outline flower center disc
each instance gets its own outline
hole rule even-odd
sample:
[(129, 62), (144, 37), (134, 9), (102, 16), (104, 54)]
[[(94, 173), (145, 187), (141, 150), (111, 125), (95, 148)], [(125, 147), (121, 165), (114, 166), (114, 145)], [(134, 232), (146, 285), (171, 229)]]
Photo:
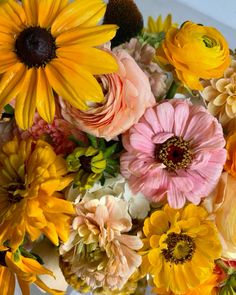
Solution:
[(186, 261), (187, 261), (191, 260), (196, 248), (195, 244), (192, 238), (187, 235), (183, 234), (170, 233), (172, 234), (168, 234), (168, 236), (166, 240), (167, 248), (162, 250), (162, 254), (163, 254), (167, 262), (169, 262), (177, 264), (182, 264)]
[(17, 55), (21, 62), (25, 64), (29, 68), (35, 67), (37, 68), (45, 66), (51, 60), (56, 57), (56, 50), (55, 39), (47, 29), (43, 28), (36, 26), (38, 27), (29, 27), (20, 33), (16, 40), (15, 45), (15, 51)]
[(186, 169), (191, 162), (192, 158), (191, 150), (190, 152), (189, 142), (185, 141), (180, 137), (175, 136), (173, 137), (172, 137), (162, 144), (157, 146), (156, 154), (156, 158), (166, 166), (168, 170), (172, 170), (174, 171), (178, 169)]
[(7, 188), (8, 192), (8, 202), (11, 204), (15, 204), (21, 201), (23, 198), (20, 193), (20, 191), (24, 190), (25, 188), (26, 187), (22, 184), (18, 183), (19, 184), (12, 184)]

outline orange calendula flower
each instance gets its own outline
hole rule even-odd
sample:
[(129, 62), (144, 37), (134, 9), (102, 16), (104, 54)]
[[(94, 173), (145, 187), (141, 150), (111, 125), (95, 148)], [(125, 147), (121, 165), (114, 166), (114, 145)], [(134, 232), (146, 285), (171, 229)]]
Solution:
[(145, 219), (143, 230), (145, 237), (143, 241), (145, 245), (141, 253), (143, 256), (143, 262), (142, 267), (144, 272), (150, 273), (153, 277), (153, 281), (156, 287), (163, 293), (171, 294), (171, 292), (175, 294), (184, 294), (191, 291), (211, 277), (215, 265), (214, 260), (219, 258), (221, 254), (221, 247), (214, 224), (207, 220), (208, 214), (206, 210), (201, 207), (191, 204), (180, 210), (171, 209), (167, 204), (162, 210), (158, 210), (152, 213), (150, 217)]
[(37, 239), (41, 233), (45, 234), (54, 244), (58, 245), (58, 237), (65, 242), (69, 233), (69, 220), (71, 215), (75, 213), (71, 202), (61, 199), (62, 195), (59, 192), (67, 186), (73, 179), (69, 176), (64, 176), (67, 172), (66, 163), (62, 157), (56, 155), (50, 145), (41, 140), (35, 141), (31, 139), (20, 141), (16, 139), (4, 144), (0, 153), (0, 246), (7, 244), (13, 250), (17, 249), (22, 242), (27, 232), (33, 241)]
[(224, 72), (230, 63), (229, 49), (226, 41), (219, 31), (214, 28), (197, 24), (187, 21), (179, 28), (171, 28), (167, 31), (165, 40), (163, 42), (161, 47), (157, 49), (157, 57), (164, 66), (168, 64), (172, 65), (179, 80), (187, 87), (193, 90), (201, 90), (203, 87), (199, 80), (200, 78), (205, 79), (218, 78), (223, 76)]
[(7, 4), (1, 7), (0, 18), (0, 73), (2, 77), (0, 83), (0, 110), (14, 98), (16, 98), (15, 113), (17, 124), (23, 129), (29, 128), (32, 124), (36, 108), (41, 117), (49, 123), (53, 120), (55, 109), (53, 90), (78, 109), (84, 110), (88, 108), (86, 101), (101, 102), (103, 98), (103, 93), (99, 84), (93, 75), (115, 72), (118, 64), (110, 54), (94, 47), (103, 44), (114, 37), (117, 29), (116, 25), (98, 25), (106, 10), (106, 4), (101, 0), (79, 0), (75, 1), (63, 0), (25, 0), (21, 1), (9, 0)]
[(225, 168), (225, 170), (233, 176), (236, 177), (236, 131), (235, 131), (228, 136), (226, 140), (227, 158), (224, 168)]
[(14, 295), (16, 280), (17, 279), (23, 295), (27, 295), (30, 294), (30, 284), (34, 283), (43, 290), (49, 294), (54, 295), (63, 295), (65, 292), (52, 289), (46, 286), (39, 277), (41, 275), (48, 275), (53, 276), (53, 273), (49, 270), (43, 267), (40, 263), (35, 260), (31, 258), (27, 258), (18, 254), (16, 255), (10, 252), (6, 252), (5, 261), (6, 266), (0, 266), (0, 285), (1, 295)]

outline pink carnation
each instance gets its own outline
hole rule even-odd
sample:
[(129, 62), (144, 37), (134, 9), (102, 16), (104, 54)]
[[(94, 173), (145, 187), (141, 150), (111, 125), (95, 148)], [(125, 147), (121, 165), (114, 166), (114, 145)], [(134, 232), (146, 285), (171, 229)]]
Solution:
[(148, 109), (138, 123), (133, 126), (123, 137), (123, 142), (127, 151), (121, 157), (121, 171), (123, 176), (127, 178), (131, 187), (134, 192), (140, 191), (152, 201), (157, 202), (167, 199), (171, 207), (178, 208), (182, 208), (187, 200), (198, 205), (203, 196), (207, 196), (215, 187), (221, 174), (224, 163), (226, 159), (226, 152), (224, 148), (225, 143), (221, 126), (215, 118), (211, 115), (201, 106), (195, 106), (185, 100), (178, 100), (174, 99), (160, 104)]
[(21, 138), (25, 139), (32, 136), (35, 139), (43, 139), (48, 142), (54, 147), (54, 151), (58, 154), (62, 154), (65, 155), (72, 152), (76, 146), (74, 142), (68, 138), (72, 135), (74, 138), (83, 142), (86, 142), (86, 137), (81, 131), (77, 129), (68, 122), (61, 118), (55, 117), (53, 123), (49, 124), (45, 121), (36, 113), (35, 115), (34, 122), (32, 127), (26, 131), (21, 131)]
[(61, 100), (62, 114), (65, 119), (75, 126), (86, 132), (98, 137), (102, 137), (109, 140), (124, 132), (129, 129), (132, 125), (136, 123), (143, 114), (147, 108), (155, 104), (155, 99), (152, 93), (148, 78), (145, 74), (139, 67), (133, 58), (123, 49), (117, 49), (115, 53), (119, 67), (119, 71), (116, 73), (107, 75), (103, 75), (99, 77), (104, 90), (105, 98), (104, 103), (92, 105), (88, 111), (79, 111), (66, 102)]

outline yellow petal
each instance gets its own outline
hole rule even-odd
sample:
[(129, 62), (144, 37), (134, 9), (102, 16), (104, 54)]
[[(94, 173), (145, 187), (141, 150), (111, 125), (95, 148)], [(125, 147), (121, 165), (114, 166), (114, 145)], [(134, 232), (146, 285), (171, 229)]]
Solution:
[(0, 84), (0, 110), (13, 99), (14, 99), (19, 92), (21, 90), (26, 71), (26, 69), (24, 65), (20, 63), (18, 63), (10, 70), (12, 71), (7, 72), (1, 77)]
[(149, 16), (148, 19), (148, 31), (151, 33), (153, 33), (157, 32), (156, 28), (156, 24), (153, 18), (154, 17)]
[(15, 278), (14, 273), (10, 271), (7, 267), (0, 266), (0, 285), (1, 295), (14, 295), (15, 285)]
[(105, 3), (101, 0), (76, 0), (78, 1), (74, 1), (65, 7), (57, 17), (53, 23), (51, 29), (52, 35), (56, 36), (63, 31), (70, 29), (74, 27), (80, 26), (85, 23), (92, 19), (93, 19), (93, 23), (92, 21), (90, 21), (90, 25), (92, 22), (92, 25), (96, 25), (99, 20), (94, 16), (97, 15), (98, 17), (102, 16), (96, 13), (101, 10), (104, 14), (104, 9)]
[(49, 81), (55, 91), (66, 100), (73, 106), (79, 109), (83, 110), (87, 109), (86, 101), (101, 102), (104, 98), (102, 90), (99, 84), (95, 78), (88, 72), (84, 70), (80, 67), (74, 63), (64, 59), (60, 58), (61, 59), (56, 59), (51, 62), (46, 66), (45, 70)]
[(22, 256), (22, 262), (24, 266), (24, 272), (26, 272), (30, 274), (41, 275), (45, 274), (53, 276), (53, 272), (42, 266), (39, 262), (34, 259), (25, 257)]
[(30, 291), (29, 282), (23, 280), (18, 277), (18, 283), (20, 287), (22, 294), (23, 295), (30, 295)]
[(6, 32), (6, 30), (10, 33), (16, 33), (20, 32), (25, 25), (26, 21), (26, 18), (25, 13), (21, 5), (16, 1), (9, 1), (7, 4), (1, 7), (0, 18), (1, 18), (0, 31), (2, 32)]
[(35, 282), (36, 285), (49, 294), (54, 295), (63, 295), (66, 293), (63, 291), (61, 291), (49, 288), (47, 285), (45, 285), (43, 281), (39, 278), (37, 278), (37, 280)]
[[(22, 0), (22, 5), (26, 15), (27, 23), (31, 25), (32, 26), (37, 26), (38, 22), (38, 0)], [(49, 2), (51, 2), (50, 0)]]
[(41, 69), (38, 69), (38, 76), (37, 95), (36, 93), (37, 99), (36, 98), (37, 104), (37, 110), (39, 114), (46, 122), (51, 123), (52, 123), (55, 113), (55, 101), (52, 89), (48, 81), (43, 68), (39, 68)]
[(48, 222), (48, 226), (42, 229), (42, 231), (51, 241), (54, 245), (58, 246), (59, 244), (58, 233), (57, 233), (55, 225), (52, 223)]
[(58, 47), (66, 46), (70, 45), (74, 45), (93, 46), (97, 46), (102, 44), (112, 39), (115, 35), (118, 28), (116, 25), (100, 25), (102, 26), (98, 26), (86, 28), (77, 28), (61, 33), (56, 39), (56, 43)]
[(94, 48), (89, 48), (89, 49), (85, 47), (75, 45), (73, 46), (63, 47), (58, 49), (57, 53), (59, 57), (63, 57), (67, 59), (71, 60), (76, 63), (79, 59), (79, 64), (87, 71), (95, 75), (104, 74), (115, 72), (118, 70), (118, 66), (116, 61), (114, 57), (110, 54), (107, 52)]
[(16, 99), (15, 111), (15, 115), (16, 121), (19, 127), (23, 129), (27, 129), (32, 126), (37, 102), (36, 100), (36, 96), (37, 80), (37, 70), (34, 68), (30, 68), (32, 69), (27, 70), (24, 82), (21, 90)]
[(40, 27), (44, 27), (46, 28), (51, 27), (51, 26), (53, 22), (56, 18), (59, 13), (65, 8), (68, 2), (68, 0), (51, 0), (53, 1), (45, 0), (41, 0), (39, 1), (38, 2), (38, 24)]
[(11, 51), (7, 50), (0, 50), (0, 73), (3, 73), (7, 71), (11, 70), (12, 67), (17, 63), (17, 59), (15, 53)]
[(72, 203), (69, 201), (57, 198), (51, 196), (47, 198), (49, 199), (48, 200), (46, 208), (47, 212), (54, 213), (61, 213), (73, 215), (75, 212), (75, 210)]

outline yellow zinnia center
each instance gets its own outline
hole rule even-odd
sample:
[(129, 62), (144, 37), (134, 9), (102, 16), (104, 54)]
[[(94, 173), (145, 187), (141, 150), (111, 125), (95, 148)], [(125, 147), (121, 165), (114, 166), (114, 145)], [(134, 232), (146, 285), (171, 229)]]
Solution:
[(37, 68), (46, 66), (46, 64), (56, 57), (56, 49), (55, 38), (51, 35), (50, 31), (44, 28), (38, 26), (32, 27), (27, 28), (20, 33), (17, 38), (15, 44), (15, 51), (17, 55), (21, 62), (25, 64), (29, 68), (35, 67)]
[(194, 242), (192, 238), (187, 235), (183, 234), (169, 233), (165, 242), (167, 245), (167, 249), (163, 249), (162, 252), (166, 261), (169, 262), (177, 264), (182, 264), (187, 261), (191, 260), (194, 253), (196, 247)]

